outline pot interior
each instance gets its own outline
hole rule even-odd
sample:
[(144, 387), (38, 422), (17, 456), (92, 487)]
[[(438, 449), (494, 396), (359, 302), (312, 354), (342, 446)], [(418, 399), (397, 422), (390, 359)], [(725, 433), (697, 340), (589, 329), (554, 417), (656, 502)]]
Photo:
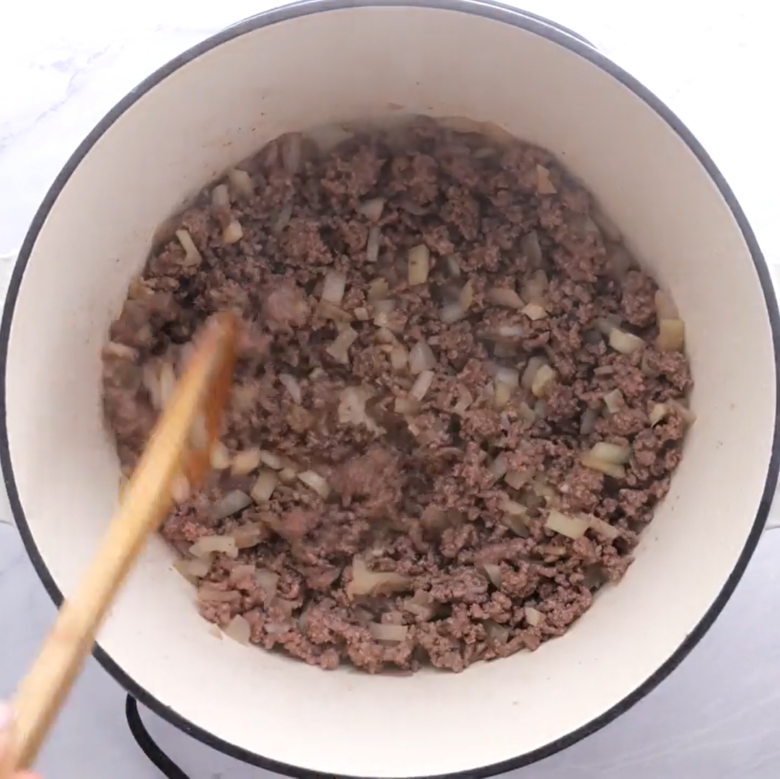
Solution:
[(278, 655), (216, 639), (193, 605), (193, 589), (170, 567), (174, 556), (158, 538), (151, 540), (100, 635), (100, 645), (129, 677), (172, 711), (231, 746), (278, 761), (331, 774), (404, 777), (472, 770), (539, 750), (585, 726), (621, 702), (669, 660), (719, 596), (747, 544), (765, 490), (775, 425), (775, 356), (767, 304), (749, 247), (723, 195), (684, 140), (646, 103), (607, 71), (538, 32), (463, 11), (413, 7), (373, 7), (311, 12), (276, 12), (276, 23), (238, 33), (156, 79), (97, 138), (60, 189), (31, 248), (14, 309), (6, 368), (6, 418), (13, 477), (32, 543), (57, 587), (67, 596), (97, 545), (117, 504), (118, 465), (101, 417), (99, 352), (110, 322), (120, 309), (129, 280), (143, 265), (155, 228), (209, 181), (281, 133), (362, 117), (393, 117), (397, 111), (488, 120), (553, 151), (589, 187), (627, 236), (627, 243), (662, 285), (672, 290), (686, 323), (695, 388), (692, 404), (698, 418), (686, 442), (684, 459), (623, 583), (600, 594), (594, 606), (564, 637), (504, 660), (474, 665), (461, 675), (426, 671), (411, 677), (363, 675), (346, 668), (328, 673)]

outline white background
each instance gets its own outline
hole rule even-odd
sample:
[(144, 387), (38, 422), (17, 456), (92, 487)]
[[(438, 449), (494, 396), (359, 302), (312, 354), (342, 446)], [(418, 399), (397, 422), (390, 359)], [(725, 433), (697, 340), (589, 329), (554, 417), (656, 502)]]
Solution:
[[(90, 0), (8, 0), (0, 6), (0, 255), (10, 255), (20, 243), (37, 204), (68, 155), (99, 118), (136, 83), (166, 60), (227, 24), (268, 7), (264, 0), (223, 0), (214, 3), (159, 0), (115, 4)], [(775, 185), (780, 179), (780, 114), (777, 110), (780, 51), (775, 33), (772, 4), (764, 0), (746, 0), (737, 4), (660, 0), (640, 5), (622, 0), (527, 0), (520, 5), (576, 29), (656, 92), (691, 128), (721, 167), (751, 220), (769, 262), (780, 264), (779, 201)], [(567, 751), (516, 774), (517, 779), (771, 779), (780, 772), (780, 536), (780, 531), (765, 536), (742, 584), (716, 625), (680, 668), (661, 687), (615, 723)], [(90, 661), (39, 764), (45, 779), (75, 778), (145, 779), (160, 776), (138, 751), (124, 724), (123, 693), (94, 661)], [(53, 617), (53, 609), (27, 559), (0, 492), (0, 696), (9, 695)], [(148, 714), (144, 717), (155, 735), (193, 779), (238, 779), (263, 773), (210, 751)], [(11, 260), (0, 261), (0, 293), (7, 281)], [(45, 484), (46, 463), (41, 463), (41, 479)]]

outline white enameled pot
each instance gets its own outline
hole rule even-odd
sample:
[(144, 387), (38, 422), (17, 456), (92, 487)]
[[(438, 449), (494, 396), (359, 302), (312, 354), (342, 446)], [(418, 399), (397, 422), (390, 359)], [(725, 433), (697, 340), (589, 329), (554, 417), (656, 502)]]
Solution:
[(691, 401), (698, 418), (686, 441), (684, 458), (623, 582), (599, 595), (593, 608), (562, 638), (504, 660), (476, 665), (458, 675), (430, 671), (406, 677), (323, 671), (278, 655), (215, 639), (193, 605), (192, 588), (171, 568), (172, 552), (157, 538), (150, 542), (100, 635), (97, 657), (139, 700), (198, 738), (241, 759), (298, 776), (312, 772), (357, 777), (482, 776), (531, 762), (560, 749), (619, 715), (672, 671), (712, 624), (740, 578), (760, 535), (777, 478), (777, 310), (764, 260), (733, 194), (703, 149), (676, 117), (636, 81), (573, 34), (505, 6), (467, 0), (314, 0), (261, 14), (218, 34), (161, 68), (117, 105), (81, 145), (49, 191), (24, 242), (2, 322), (2, 464), (16, 519), (38, 572), (55, 601), (70, 593), (116, 505), (118, 465), (100, 413), (100, 347), (132, 277), (144, 262), (154, 230), (205, 183), (279, 134), (343, 120), (381, 117), (396, 111), (489, 120), (554, 152), (596, 195), (642, 262), (673, 293), (687, 324), (689, 353), (696, 385)]

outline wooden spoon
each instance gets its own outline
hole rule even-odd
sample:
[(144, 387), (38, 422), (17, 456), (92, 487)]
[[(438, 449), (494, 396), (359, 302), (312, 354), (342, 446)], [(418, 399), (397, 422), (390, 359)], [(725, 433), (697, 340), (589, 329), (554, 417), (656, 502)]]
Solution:
[(71, 597), (62, 604), (54, 628), (46, 639), (34, 664), (19, 688), (13, 706), (13, 718), (8, 733), (4, 734), (5, 748), (0, 758), (0, 779), (8, 779), (13, 773), (31, 765), (86, 656), (91, 650), (97, 630), (107, 610), (149, 535), (158, 528), (171, 506), (171, 487), (175, 479), (187, 478), (191, 486), (197, 485), (209, 467), (210, 449), (217, 435), (220, 420), (230, 387), (235, 347), (235, 322), (231, 314), (219, 314), (211, 318), (198, 338), (192, 357), (166, 408), (154, 430), (124, 494), (121, 506), (111, 523), (100, 547)]

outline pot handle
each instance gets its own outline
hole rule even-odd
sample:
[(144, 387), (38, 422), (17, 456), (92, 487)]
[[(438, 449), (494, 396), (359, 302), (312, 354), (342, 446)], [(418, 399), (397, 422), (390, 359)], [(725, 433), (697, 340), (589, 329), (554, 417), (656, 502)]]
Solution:
[(126, 698), (125, 711), (126, 718), (131, 734), (144, 754), (158, 769), (166, 779), (190, 779), (159, 747), (147, 730), (139, 714), (137, 700), (128, 694)]

